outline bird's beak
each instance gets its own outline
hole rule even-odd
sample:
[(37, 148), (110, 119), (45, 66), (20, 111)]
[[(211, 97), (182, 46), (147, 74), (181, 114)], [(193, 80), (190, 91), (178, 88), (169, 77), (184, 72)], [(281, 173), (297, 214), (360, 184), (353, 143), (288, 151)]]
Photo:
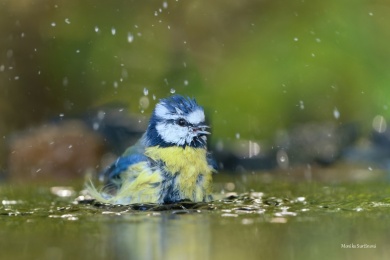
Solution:
[(210, 133), (211, 132), (205, 130), (211, 127), (208, 126), (206, 125), (197, 125), (193, 127), (193, 131), (198, 135), (200, 136), (201, 135), (209, 135)]

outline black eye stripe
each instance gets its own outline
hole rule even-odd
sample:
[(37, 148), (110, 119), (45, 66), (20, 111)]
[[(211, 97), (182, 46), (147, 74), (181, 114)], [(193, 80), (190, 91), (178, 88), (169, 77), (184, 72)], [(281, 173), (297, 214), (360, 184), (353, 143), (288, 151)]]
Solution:
[(188, 124), (188, 123), (185, 119), (181, 118), (180, 117), (177, 121), (177, 124), (180, 126), (187, 126)]

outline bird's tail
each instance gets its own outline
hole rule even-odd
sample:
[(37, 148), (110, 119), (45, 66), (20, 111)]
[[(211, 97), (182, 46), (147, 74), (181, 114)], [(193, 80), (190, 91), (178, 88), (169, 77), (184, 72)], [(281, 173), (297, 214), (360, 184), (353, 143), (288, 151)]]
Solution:
[(91, 180), (90, 180), (86, 182), (85, 187), (89, 195), (94, 199), (99, 202), (105, 203), (109, 203), (109, 194), (106, 194), (103, 190), (99, 191), (95, 186)]

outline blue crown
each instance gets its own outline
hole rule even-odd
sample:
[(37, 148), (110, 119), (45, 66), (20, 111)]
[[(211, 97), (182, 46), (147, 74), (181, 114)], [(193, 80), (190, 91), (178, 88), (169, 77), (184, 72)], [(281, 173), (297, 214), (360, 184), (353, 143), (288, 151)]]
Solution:
[(160, 100), (160, 103), (164, 105), (172, 114), (176, 114), (177, 113), (177, 109), (180, 109), (183, 113), (188, 114), (198, 109), (203, 109), (197, 103), (195, 99), (192, 99), (188, 97), (187, 98), (179, 95), (176, 95), (163, 99)]

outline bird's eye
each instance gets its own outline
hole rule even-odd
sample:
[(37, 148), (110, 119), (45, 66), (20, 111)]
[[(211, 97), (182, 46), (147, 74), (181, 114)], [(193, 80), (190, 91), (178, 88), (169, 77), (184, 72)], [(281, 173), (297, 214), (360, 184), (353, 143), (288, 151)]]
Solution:
[(178, 121), (178, 125), (183, 127), (184, 126), (188, 125), (187, 124), (186, 120), (182, 118), (181, 117)]

